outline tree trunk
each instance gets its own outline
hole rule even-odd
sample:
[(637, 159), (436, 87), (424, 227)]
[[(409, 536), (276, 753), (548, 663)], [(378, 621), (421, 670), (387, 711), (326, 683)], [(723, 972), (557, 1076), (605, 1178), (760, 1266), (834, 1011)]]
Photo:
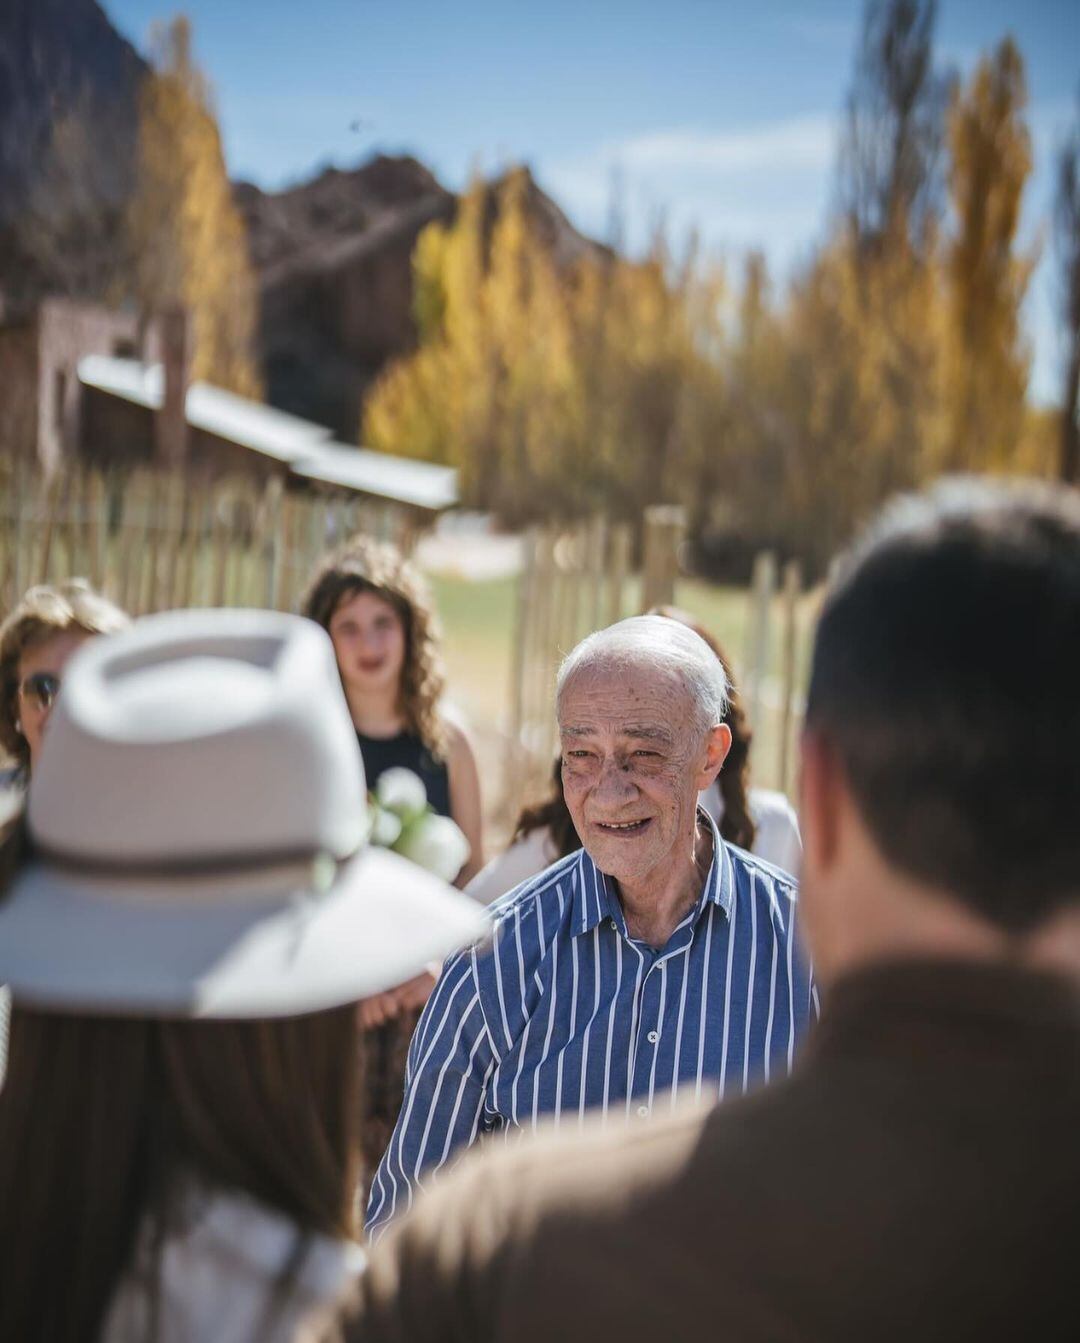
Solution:
[(1077, 421), (1080, 396), (1080, 333), (1074, 333), (1066, 383), (1065, 401), (1062, 409), (1061, 430), (1060, 479), (1067, 483), (1080, 483), (1080, 426)]

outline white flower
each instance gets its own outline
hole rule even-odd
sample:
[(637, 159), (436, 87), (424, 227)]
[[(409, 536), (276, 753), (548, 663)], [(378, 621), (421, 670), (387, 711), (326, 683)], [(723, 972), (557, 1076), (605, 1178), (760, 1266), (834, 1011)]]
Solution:
[(447, 881), (453, 881), (469, 857), (470, 846), (462, 831), (451, 819), (434, 813), (430, 813), (415, 820), (405, 828), (394, 850), (423, 868)]
[(380, 776), (375, 789), (375, 796), (381, 807), (395, 813), (404, 820), (422, 814), (427, 805), (427, 796), (424, 784), (414, 772), (404, 767), (394, 767), (387, 770)]
[(370, 839), (372, 843), (380, 847), (391, 848), (397, 841), (401, 833), (402, 821), (394, 812), (384, 809), (375, 802), (371, 808), (372, 827)]

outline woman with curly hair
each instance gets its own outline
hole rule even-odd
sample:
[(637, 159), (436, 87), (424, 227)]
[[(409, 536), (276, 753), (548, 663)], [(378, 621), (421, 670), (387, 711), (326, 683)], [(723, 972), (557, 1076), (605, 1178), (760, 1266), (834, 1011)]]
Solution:
[(478, 773), (472, 749), (463, 731), (442, 712), (440, 702), (445, 686), (438, 625), (431, 599), (417, 571), (393, 546), (358, 537), (328, 558), (316, 575), (302, 604), (302, 613), (326, 629), (334, 645), (342, 683), (363, 756), (367, 786), (373, 790), (382, 774), (392, 767), (406, 767), (423, 781), (433, 810), (454, 820), (470, 844), (470, 855), (457, 880), (463, 886), (482, 865), (481, 805)]
[(42, 584), (30, 588), (0, 627), (0, 747), (15, 761), (11, 782), (25, 784), (39, 754), (51, 708), (61, 686), (63, 670), (70, 656), (92, 636), (115, 632), (131, 623), (126, 614), (82, 579), (75, 578), (56, 585)]
[[(55, 585), (41, 584), (30, 588), (0, 626), (0, 757), (6, 754), (15, 764), (0, 771), (0, 825), (6, 824), (20, 804), (22, 791), (38, 758), (51, 710), (60, 689), (65, 665), (74, 652), (90, 638), (124, 628), (131, 622), (123, 611), (93, 589), (84, 579), (74, 579)], [(4, 1077), (9, 1006), (6, 990), (0, 986), (0, 1085)]]
[[(732, 734), (731, 746), (719, 776), (699, 798), (699, 803), (716, 822), (722, 838), (789, 872), (797, 869), (802, 850), (797, 818), (789, 800), (779, 792), (749, 787), (749, 773), (752, 733), (733, 680), (729, 661), (713, 636), (687, 613), (672, 606), (658, 606), (648, 613), (675, 619), (688, 626), (706, 642), (723, 665), (729, 684), (728, 709), (725, 721)], [(539, 803), (521, 810), (509, 848), (495, 859), (469, 884), (468, 893), (487, 904), (582, 846), (563, 798), (561, 757), (555, 760), (550, 793)]]
[[(465, 733), (440, 710), (445, 683), (438, 624), (431, 599), (417, 570), (393, 546), (357, 537), (329, 556), (315, 575), (302, 604), (302, 613), (326, 629), (333, 643), (344, 692), (360, 746), (368, 789), (374, 789), (380, 776), (389, 768), (404, 767), (423, 780), (431, 807), (454, 820), (469, 842), (471, 853), (456, 882), (462, 887), (483, 865), (479, 776), (472, 749)], [(374, 1171), (390, 1137), (402, 1098), (406, 1053), (417, 1019), (436, 981), (437, 966), (391, 991), (364, 999), (360, 1021), (370, 1034), (367, 1049), (370, 1081), (361, 1122), (361, 1144), (367, 1170)]]

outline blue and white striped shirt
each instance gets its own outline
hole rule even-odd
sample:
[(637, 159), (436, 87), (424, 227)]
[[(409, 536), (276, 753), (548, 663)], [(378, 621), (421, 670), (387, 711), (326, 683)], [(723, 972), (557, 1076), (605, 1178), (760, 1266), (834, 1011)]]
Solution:
[(713, 822), (714, 858), (700, 899), (660, 951), (629, 937), (616, 887), (582, 850), (556, 863), (495, 902), (492, 940), (449, 959), (417, 1026), (409, 1049), (404, 1100), (391, 1141), (375, 1176), (368, 1208), (368, 1231), (376, 1231), (409, 1206), (422, 1178), (442, 1166), (459, 1150), (488, 1132), (529, 1130), (546, 1116), (581, 1119), (591, 1108), (645, 1119), (655, 1107), (675, 1105), (674, 1087), (690, 1084), (697, 1094), (722, 1097), (789, 1070), (797, 1046), (817, 1010), (816, 989), (796, 936), (797, 893), (793, 878), (740, 849), (723, 842)]

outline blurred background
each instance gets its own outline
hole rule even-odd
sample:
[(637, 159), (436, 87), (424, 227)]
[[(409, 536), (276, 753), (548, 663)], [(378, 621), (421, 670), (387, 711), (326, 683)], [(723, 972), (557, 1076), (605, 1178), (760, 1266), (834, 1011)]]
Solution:
[(562, 4), (194, 0), (179, 14), (146, 0), (0, 0), (0, 597), (5, 611), (32, 580), (85, 572), (133, 612), (201, 602), (293, 606), (323, 548), (358, 528), (398, 540), (427, 570), (443, 617), (452, 695), (475, 732), (495, 832), (549, 772), (551, 676), (559, 654), (590, 628), (659, 601), (673, 601), (697, 616), (730, 651), (755, 730), (754, 781), (789, 790), (813, 613), (833, 556), (885, 495), (953, 470), (1080, 478), (1080, 8), (1064, 0), (771, 3)]

